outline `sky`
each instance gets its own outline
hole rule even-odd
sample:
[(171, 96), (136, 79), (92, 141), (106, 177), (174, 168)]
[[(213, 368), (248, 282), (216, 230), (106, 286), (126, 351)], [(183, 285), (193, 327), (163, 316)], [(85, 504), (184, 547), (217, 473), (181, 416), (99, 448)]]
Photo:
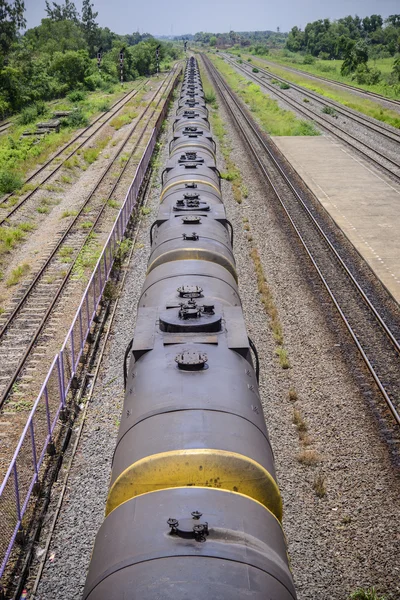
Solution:
[[(92, 0), (99, 14), (97, 20), (100, 25), (120, 34), (131, 33), (137, 31), (150, 33), (154, 35), (178, 35), (202, 31), (215, 32), (269, 30), (289, 31), (295, 24), (303, 28), (307, 23), (322, 18), (339, 18), (350, 14), (362, 17), (373, 14), (381, 14), (385, 19), (388, 15), (400, 12), (400, 0), (292, 0), (206, 0), (187, 2), (180, 0)], [(25, 0), (27, 24), (28, 28), (38, 25), (45, 16), (45, 0)], [(75, 0), (76, 6), (80, 11), (82, 0)], [(65, 0), (55, 0), (63, 4)]]

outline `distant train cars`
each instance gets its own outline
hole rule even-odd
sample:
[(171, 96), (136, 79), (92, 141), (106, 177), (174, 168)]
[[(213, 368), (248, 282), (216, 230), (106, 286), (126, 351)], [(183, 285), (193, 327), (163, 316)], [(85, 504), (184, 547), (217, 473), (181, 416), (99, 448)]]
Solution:
[(197, 62), (191, 57), (187, 65), (170, 143), (170, 157), (162, 175), (161, 205), (158, 216), (151, 229), (151, 249), (147, 275), (142, 291), (133, 341), (129, 350), (125, 400), (113, 463), (104, 523), (97, 536), (84, 593), (84, 600), (292, 600), (296, 599), (281, 526), (282, 506), (251, 353), (253, 346), (246, 332), (237, 284), (237, 275), (232, 245), (233, 232), (223, 206), (215, 152)]

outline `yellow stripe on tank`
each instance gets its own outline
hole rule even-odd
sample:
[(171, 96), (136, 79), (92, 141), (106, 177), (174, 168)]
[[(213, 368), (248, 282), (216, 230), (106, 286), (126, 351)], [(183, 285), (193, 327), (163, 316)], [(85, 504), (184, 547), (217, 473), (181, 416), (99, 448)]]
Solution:
[(156, 454), (142, 459), (131, 465), (117, 478), (109, 491), (106, 508), (106, 516), (122, 503), (139, 495), (167, 488), (195, 486), (217, 488), (227, 491), (232, 491), (240, 493), (260, 502), (280, 520), (282, 519), (282, 503), (280, 493), (277, 484), (269, 472), (260, 464), (248, 457), (233, 452), (211, 449), (190, 449), (173, 451)]
[(219, 188), (213, 184), (209, 182), (197, 179), (190, 179), (186, 180), (180, 180), (176, 182), (174, 182), (170, 184), (162, 190), (160, 198), (160, 202), (162, 202), (163, 198), (167, 191), (168, 191), (173, 187), (184, 184), (191, 184), (193, 183), (207, 185), (211, 187), (216, 190), (219, 196), (221, 197), (221, 192)]

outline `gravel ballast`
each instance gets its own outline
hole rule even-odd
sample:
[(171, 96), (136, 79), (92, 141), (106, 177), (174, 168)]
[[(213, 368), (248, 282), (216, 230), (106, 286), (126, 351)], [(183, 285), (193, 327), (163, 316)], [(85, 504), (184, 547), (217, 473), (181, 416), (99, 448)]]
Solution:
[[(392, 599), (400, 598), (399, 579), (400, 529), (398, 520), (399, 480), (370, 408), (351, 375), (352, 365), (346, 364), (346, 340), (336, 326), (308, 275), (308, 266), (290, 238), (272, 199), (260, 182), (247, 153), (220, 105), (220, 111), (233, 146), (231, 157), (239, 167), (249, 196), (239, 205), (234, 201), (230, 183), (223, 181), (224, 202), (235, 231), (235, 251), (242, 299), (249, 334), (256, 344), (261, 362), (260, 390), (276, 462), (278, 478), (284, 501), (284, 526), (299, 600), (346, 600), (353, 589), (372, 586)], [(122, 367), (124, 351), (133, 334), (138, 297), (144, 280), (149, 252), (148, 231), (158, 208), (159, 187), (153, 187), (149, 196), (150, 213), (141, 224), (132, 261), (88, 412), (82, 436), (72, 467), (63, 506), (52, 540), (36, 599), (64, 598), (70, 600), (81, 598), (95, 536), (103, 519), (111, 465), (123, 397)], [(291, 368), (283, 371), (275, 354), (275, 345), (258, 292), (254, 269), (249, 254), (249, 234), (258, 252), (280, 316)], [(301, 412), (318, 459), (315, 465), (307, 466), (297, 461), (301, 446), (293, 417), (294, 408)], [(312, 485), (319, 474), (325, 480), (326, 496), (318, 498)], [(167, 132), (158, 162), (162, 167), (167, 157)], [(43, 551), (45, 539), (44, 534), (37, 547), (38, 559)], [(289, 389), (297, 391), (297, 401), (289, 400)], [(244, 219), (248, 219), (250, 231), (244, 231)], [(218, 155), (219, 167), (223, 170), (223, 158)], [(50, 510), (48, 525), (53, 517)]]

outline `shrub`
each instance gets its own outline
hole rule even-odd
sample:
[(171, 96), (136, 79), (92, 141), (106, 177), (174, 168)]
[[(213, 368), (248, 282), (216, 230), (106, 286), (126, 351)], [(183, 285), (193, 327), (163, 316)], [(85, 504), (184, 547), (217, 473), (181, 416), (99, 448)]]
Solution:
[(216, 94), (212, 91), (210, 91), (205, 93), (205, 99), (206, 103), (210, 104), (214, 104), (216, 101)]
[(18, 123), (22, 125), (26, 125), (36, 120), (38, 116), (38, 114), (37, 109), (35, 105), (30, 105), (23, 108), (18, 118)]
[(67, 97), (70, 102), (75, 103), (83, 101), (85, 98), (85, 93), (81, 90), (73, 90), (73, 91), (69, 93)]
[(322, 110), (323, 113), (326, 114), (330, 115), (338, 119), (337, 114), (334, 108), (328, 106), (324, 106)]
[(312, 55), (305, 55), (303, 60), (303, 64), (315, 64), (316, 60)]
[(23, 186), (23, 181), (20, 175), (14, 172), (10, 171), (2, 170), (0, 173), (0, 193), (4, 194), (7, 193), (11, 193), (19, 189)]
[(280, 89), (281, 89), (285, 90), (290, 89), (291, 86), (285, 82), (281, 82), (280, 85)]
[(89, 123), (87, 116), (83, 114), (81, 110), (77, 109), (79, 110), (74, 110), (71, 114), (66, 117), (62, 119), (62, 124), (68, 126), (75, 128), (86, 127)]
[(259, 69), (255, 67), (253, 67), (252, 70), (253, 73), (259, 73)]
[(329, 57), (329, 53), (325, 52), (320, 52), (319, 55), (319, 59), (322, 60), (329, 60), (330, 56)]
[(248, 62), (252, 62), (252, 58), (251, 60), (250, 56), (247, 60)]

